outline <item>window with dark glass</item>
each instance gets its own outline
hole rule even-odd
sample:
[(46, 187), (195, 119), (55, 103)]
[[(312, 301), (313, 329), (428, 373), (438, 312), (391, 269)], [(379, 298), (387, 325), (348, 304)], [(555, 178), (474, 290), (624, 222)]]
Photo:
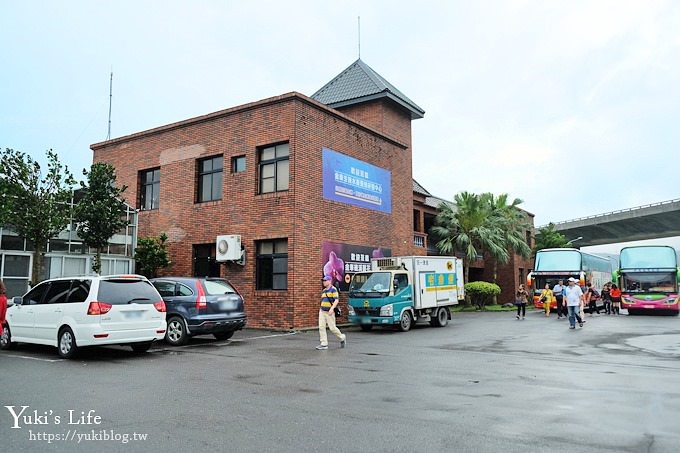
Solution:
[(193, 270), (193, 276), (198, 277), (220, 277), (220, 263), (216, 261), (216, 246), (214, 242), (210, 244), (197, 244), (193, 245), (193, 259), (194, 263)]
[(258, 290), (287, 290), (288, 254), (288, 247), (286, 239), (275, 240), (259, 241), (257, 244), (256, 269), (256, 286)]
[(246, 167), (246, 157), (244, 156), (236, 156), (231, 158), (231, 172), (234, 173), (240, 173), (245, 171)]
[(71, 280), (56, 280), (51, 282), (49, 288), (45, 297), (43, 301), (44, 304), (52, 304), (63, 303), (67, 302), (67, 299), (71, 285)]
[(160, 168), (153, 169), (142, 171), (140, 175), (140, 209), (143, 210), (159, 209), (160, 179)]
[(218, 200), (222, 199), (223, 175), (223, 156), (219, 156), (198, 161), (198, 202), (202, 202)]
[(89, 294), (91, 282), (86, 279), (81, 280), (74, 280), (71, 287), (68, 299), (68, 302), (71, 303), (84, 302), (87, 298)]
[(269, 193), (283, 191), (287, 191), (289, 186), (289, 143), (278, 144), (260, 149), (259, 154), (259, 172), (260, 182), (259, 180), (260, 193)]

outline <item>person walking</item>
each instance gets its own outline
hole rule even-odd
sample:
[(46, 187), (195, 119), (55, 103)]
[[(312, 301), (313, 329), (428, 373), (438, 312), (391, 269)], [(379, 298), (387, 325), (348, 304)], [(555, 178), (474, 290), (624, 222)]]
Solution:
[(575, 329), (576, 320), (578, 320), (580, 327), (583, 327), (583, 320), (578, 312), (584, 301), (584, 296), (580, 286), (576, 285), (577, 280), (572, 277), (568, 279), (568, 285), (565, 290), (565, 296), (568, 312), (568, 316), (570, 325), (569, 329)]
[(521, 314), (521, 319), (525, 319), (526, 307), (528, 301), (529, 295), (525, 289), (523, 284), (520, 284), (518, 289), (516, 293), (516, 298), (517, 312), (516, 319), (520, 319)]
[(616, 284), (612, 284), (610, 293), (612, 304), (612, 314), (620, 315), (619, 312), (622, 294), (620, 289), (618, 288)]
[(556, 299), (558, 320), (562, 318), (567, 316), (566, 309), (566, 304), (563, 299), (565, 287), (563, 284), (563, 280), (559, 280), (557, 284), (553, 287), (552, 291), (555, 298)]
[(335, 309), (339, 302), (339, 297), (338, 290), (332, 285), (332, 276), (325, 274), (322, 280), (324, 288), (321, 294), (321, 300), (319, 312), (319, 328), (320, 344), (315, 348), (318, 350), (328, 350), (328, 341), (326, 327), (340, 340), (340, 348), (346, 347), (346, 335), (341, 332), (337, 327), (335, 321)]
[(5, 318), (7, 307), (7, 303), (6, 288), (3, 281), (0, 279), (0, 336), (2, 335), (4, 330)]
[(611, 306), (612, 305), (610, 292), (611, 290), (611, 282), (606, 282), (601, 292), (601, 299), (602, 297), (605, 313), (605, 314), (609, 315), (612, 313)]
[(587, 288), (585, 296), (585, 299), (588, 304), (590, 316), (592, 317), (595, 311), (598, 315), (600, 314), (599, 309), (597, 305), (597, 300), (600, 296), (596, 289), (592, 287), (592, 282), (587, 282)]
[(541, 293), (540, 297), (540, 301), (542, 301), (545, 312), (545, 316), (548, 317), (550, 316), (550, 311), (553, 298), (553, 292), (550, 288), (549, 283), (546, 283), (544, 288)]

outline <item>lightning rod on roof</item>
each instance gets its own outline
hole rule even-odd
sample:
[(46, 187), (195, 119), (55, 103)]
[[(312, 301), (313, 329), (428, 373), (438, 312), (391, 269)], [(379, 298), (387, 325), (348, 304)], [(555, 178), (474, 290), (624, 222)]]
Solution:
[(358, 23), (358, 56), (359, 60), (361, 56), (361, 45), (360, 40), (361, 42), (360, 27), (360, 16), (357, 17)]
[(110, 77), (110, 97), (109, 102), (108, 123), (108, 130), (106, 140), (110, 140), (111, 134), (111, 121), (112, 99), (112, 83), (113, 73), (111, 68)]

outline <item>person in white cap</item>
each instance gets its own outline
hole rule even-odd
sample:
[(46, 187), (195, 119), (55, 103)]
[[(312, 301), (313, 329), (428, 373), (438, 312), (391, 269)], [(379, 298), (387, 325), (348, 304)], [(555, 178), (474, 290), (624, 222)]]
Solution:
[(576, 284), (577, 280), (572, 277), (568, 279), (568, 285), (565, 289), (565, 297), (567, 306), (570, 329), (575, 329), (576, 320), (578, 320), (580, 327), (583, 327), (583, 320), (579, 313), (579, 310), (584, 301), (584, 296), (581, 288)]

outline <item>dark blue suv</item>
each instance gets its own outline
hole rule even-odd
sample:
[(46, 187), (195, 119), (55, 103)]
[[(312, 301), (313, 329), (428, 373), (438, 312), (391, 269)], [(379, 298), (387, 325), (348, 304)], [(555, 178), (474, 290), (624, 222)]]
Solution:
[(242, 296), (227, 280), (219, 278), (165, 277), (159, 277), (151, 280), (165, 302), (167, 313), (167, 331), (164, 339), (170, 344), (177, 346), (185, 344), (191, 336), (207, 334), (212, 334), (217, 340), (225, 340), (231, 338), (236, 331), (245, 327), (247, 320)]

